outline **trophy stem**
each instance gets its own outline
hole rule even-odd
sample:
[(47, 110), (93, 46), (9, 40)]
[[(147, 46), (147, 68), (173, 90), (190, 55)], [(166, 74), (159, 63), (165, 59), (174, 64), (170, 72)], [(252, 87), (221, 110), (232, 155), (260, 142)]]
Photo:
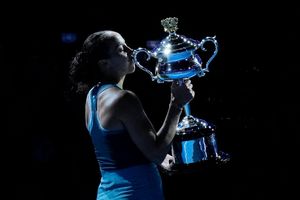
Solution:
[(191, 114), (190, 105), (188, 102), (184, 107), (185, 114), (186, 116), (190, 116)]

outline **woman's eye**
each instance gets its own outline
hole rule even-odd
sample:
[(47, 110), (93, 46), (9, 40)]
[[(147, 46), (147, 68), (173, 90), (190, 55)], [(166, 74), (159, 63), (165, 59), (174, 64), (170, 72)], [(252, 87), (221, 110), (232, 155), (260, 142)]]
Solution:
[(120, 48), (119, 51), (120, 52), (125, 52), (125, 49), (124, 48)]
[(124, 49), (121, 50), (122, 53), (126, 53), (127, 55), (127, 51)]
[(118, 52), (123, 54), (127, 54), (127, 49), (122, 46), (121, 46), (118, 48)]

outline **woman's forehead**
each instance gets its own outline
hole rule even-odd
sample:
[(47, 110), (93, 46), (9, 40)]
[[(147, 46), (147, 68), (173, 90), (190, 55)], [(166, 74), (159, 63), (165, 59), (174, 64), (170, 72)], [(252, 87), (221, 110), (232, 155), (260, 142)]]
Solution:
[(112, 31), (112, 32), (107, 33), (111, 36), (108, 37), (110, 37), (109, 42), (109, 46), (110, 46), (112, 51), (116, 50), (119, 46), (126, 46), (125, 40), (124, 39), (119, 33), (115, 32)]
[(116, 41), (119, 45), (125, 45), (125, 40), (124, 39), (120, 34), (116, 33), (115, 35)]

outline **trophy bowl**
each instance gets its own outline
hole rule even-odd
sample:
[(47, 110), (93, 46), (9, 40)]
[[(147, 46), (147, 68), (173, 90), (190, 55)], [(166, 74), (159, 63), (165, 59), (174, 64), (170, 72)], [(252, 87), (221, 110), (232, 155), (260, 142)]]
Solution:
[[(132, 56), (135, 63), (138, 67), (150, 75), (152, 79), (160, 83), (167, 81), (173, 81), (177, 79), (188, 79), (193, 77), (197, 75), (201, 77), (205, 75), (205, 73), (209, 71), (209, 65), (212, 60), (216, 55), (218, 51), (218, 45), (217, 40), (213, 37), (206, 37), (200, 41), (185, 37), (184, 35), (180, 35), (176, 33), (177, 28), (178, 18), (167, 18), (161, 21), (162, 27), (163, 25), (165, 31), (169, 33), (169, 35), (161, 41), (159, 45), (151, 51), (147, 49), (143, 48), (139, 48), (134, 50)], [(206, 42), (213, 42), (215, 49), (212, 56), (207, 60), (205, 67), (203, 67), (203, 62), (198, 53), (197, 55), (196, 53), (199, 48), (204, 51), (207, 51), (207, 49), (203, 47)], [(154, 73), (148, 68), (150, 67), (143, 66), (140, 62), (137, 55), (144, 52), (147, 56), (147, 60), (150, 60), (150, 58), (155, 58), (157, 62)]]

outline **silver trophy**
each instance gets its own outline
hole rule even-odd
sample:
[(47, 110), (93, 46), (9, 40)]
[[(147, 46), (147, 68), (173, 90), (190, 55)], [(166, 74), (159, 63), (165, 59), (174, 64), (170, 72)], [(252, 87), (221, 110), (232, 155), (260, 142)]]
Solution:
[[(157, 81), (159, 83), (177, 81), (182, 82), (195, 76), (202, 77), (209, 71), (209, 65), (216, 55), (218, 51), (218, 43), (215, 37), (207, 37), (199, 41), (191, 39), (176, 33), (177, 30), (178, 18), (174, 17), (161, 20), (161, 24), (164, 28), (164, 32), (168, 32), (168, 36), (162, 40), (158, 46), (151, 51), (144, 48), (139, 48), (134, 50), (132, 55), (135, 63), (138, 67), (150, 75), (153, 81)], [(187, 169), (207, 161), (212, 161), (215, 163), (223, 163), (229, 161), (229, 156), (223, 152), (218, 151), (215, 133), (215, 126), (212, 124), (202, 119), (199, 119), (191, 115), (189, 104), (184, 105), (185, 116), (178, 125), (176, 134), (172, 143), (172, 154), (175, 158), (174, 169), (183, 169), (179, 171)], [(205, 65), (199, 55), (196, 53), (199, 48), (203, 51), (207, 51), (203, 44), (210, 42), (214, 45), (214, 51), (212, 56), (207, 61)], [(141, 60), (140, 54), (146, 54), (146, 62), (153, 58), (157, 61), (153, 74), (149, 67), (143, 66), (139, 60)]]

